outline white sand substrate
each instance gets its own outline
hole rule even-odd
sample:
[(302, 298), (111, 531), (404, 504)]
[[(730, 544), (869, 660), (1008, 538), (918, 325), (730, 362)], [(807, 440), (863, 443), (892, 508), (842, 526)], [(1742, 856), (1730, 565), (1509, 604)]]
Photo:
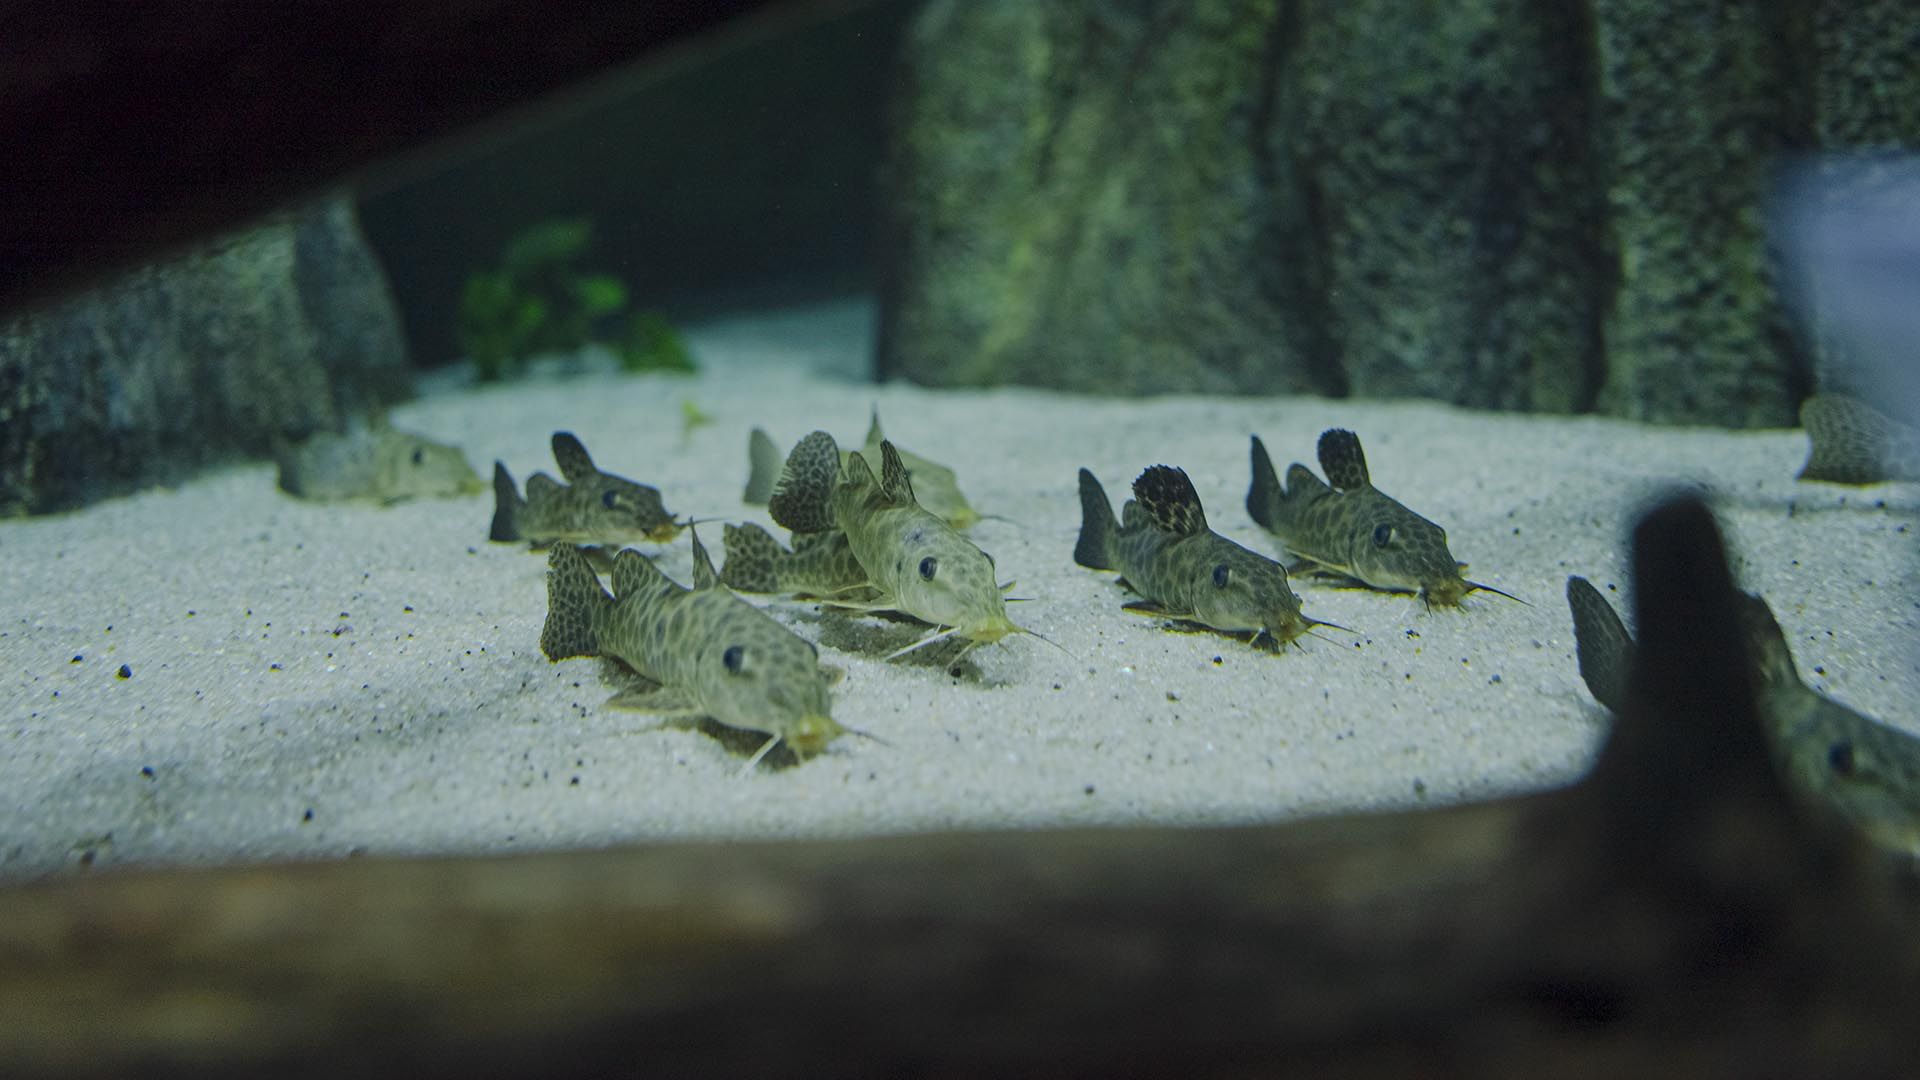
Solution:
[[(1635, 508), (1676, 482), (1713, 490), (1745, 584), (1771, 599), (1810, 682), (1871, 715), (1912, 728), (1920, 718), (1920, 487), (1850, 489), (1794, 482), (1806, 445), (1798, 431), (1741, 433), (1469, 411), (1428, 403), (1190, 397), (1103, 399), (1020, 389), (941, 391), (856, 381), (870, 342), (871, 306), (850, 302), (695, 328), (699, 376), (623, 376), (589, 360), (509, 384), (437, 391), (395, 412), (395, 423), (462, 445), (483, 475), (498, 457), (519, 477), (546, 469), (554, 429), (577, 432), (604, 468), (659, 486), (678, 514), (768, 522), (740, 501), (748, 429), (763, 424), (784, 447), (817, 426), (856, 444), (875, 404), (898, 443), (956, 468), (977, 508), (1007, 517), (973, 532), (1025, 598), (1013, 614), (1061, 647), (1023, 636), (978, 652), (956, 678), (938, 655), (882, 660), (920, 632), (910, 625), (756, 598), (846, 670), (834, 716), (886, 741), (847, 738), (805, 765), (740, 776), (741, 757), (699, 730), (659, 730), (648, 716), (608, 709), (597, 661), (548, 662), (536, 645), (545, 609), (543, 555), (486, 540), (492, 496), (382, 506), (306, 504), (278, 492), (270, 465), (236, 467), (55, 518), (0, 522), (0, 881), (115, 865), (591, 847), (672, 837), (807, 836), (1048, 825), (1267, 821), (1343, 810), (1437, 805), (1565, 784), (1587, 768), (1609, 722), (1579, 681), (1563, 587), (1570, 572), (1588, 576), (1628, 612), (1624, 537)], [(1471, 576), (1531, 602), (1475, 593), (1461, 611), (1431, 611), (1404, 597), (1296, 581), (1308, 614), (1358, 632), (1324, 631), (1279, 656), (1120, 610), (1128, 596), (1110, 575), (1074, 566), (1077, 467), (1091, 467), (1117, 503), (1143, 466), (1164, 461), (1189, 470), (1217, 530), (1263, 553), (1275, 549), (1245, 513), (1249, 434), (1260, 433), (1283, 470), (1332, 425), (1360, 433), (1378, 486), (1444, 526)], [(691, 561), (684, 538), (659, 563), (685, 582)], [(684, 400), (715, 421), (683, 435)], [(719, 522), (701, 530), (718, 558)]]

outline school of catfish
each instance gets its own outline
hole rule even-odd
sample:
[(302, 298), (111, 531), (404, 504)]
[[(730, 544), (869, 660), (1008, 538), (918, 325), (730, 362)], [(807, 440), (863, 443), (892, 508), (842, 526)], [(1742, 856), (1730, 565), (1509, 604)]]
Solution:
[[(784, 454), (760, 427), (750, 432), (744, 504), (764, 506), (786, 542), (755, 522), (722, 523), (723, 563), (716, 570), (692, 520), (669, 513), (658, 489), (599, 468), (575, 435), (555, 431), (550, 445), (563, 482), (536, 472), (521, 491), (503, 462), (495, 462), (490, 540), (524, 544), (547, 555), (547, 610), (539, 645), (551, 662), (596, 656), (617, 691), (607, 704), (672, 720), (701, 719), (748, 736), (753, 747), (741, 771), (752, 772), (776, 748), (801, 762), (855, 732), (832, 718), (832, 695), (843, 670), (821, 661), (820, 647), (738, 594), (802, 600), (854, 615), (876, 614), (923, 628), (883, 658), (933, 651), (952, 670), (973, 650), (1037, 632), (1014, 621), (994, 558), (968, 532), (988, 518), (962, 493), (957, 471), (899, 447), (885, 435), (876, 410), (861, 448), (843, 450), (828, 431), (811, 431)], [(1083, 467), (1077, 477), (1081, 523), (1070, 557), (1083, 568), (1108, 572), (1132, 598), (1119, 607), (1177, 628), (1239, 638), (1258, 651), (1281, 652), (1318, 628), (1349, 630), (1313, 616), (1295, 581), (1417, 597), (1426, 608), (1459, 610), (1472, 592), (1525, 600), (1466, 577), (1443, 528), (1377, 487), (1357, 433), (1336, 427), (1321, 432), (1315, 450), (1324, 478), (1302, 463), (1277, 471), (1260, 436), (1251, 439), (1247, 514), (1273, 541), (1274, 556), (1241, 545), (1211, 528), (1200, 494), (1185, 470), (1164, 463), (1146, 463), (1117, 514), (1097, 476)], [(1920, 859), (1920, 740), (1808, 689), (1767, 603), (1749, 596), (1747, 617), (1757, 699), (1777, 768), (1795, 793), (1889, 852)], [(281, 487), (299, 498), (382, 500), (472, 494), (482, 485), (456, 449), (380, 424), (344, 437), (328, 436), (281, 452)], [(1866, 485), (1920, 479), (1920, 434), (1855, 399), (1817, 394), (1802, 409), (1811, 448), (1800, 480)], [(1615, 710), (1624, 701), (1634, 642), (1620, 619), (1587, 579), (1573, 575), (1566, 585), (1580, 672), (1598, 703)], [(687, 531), (695, 568), (689, 584), (674, 582), (629, 543), (669, 544)]]

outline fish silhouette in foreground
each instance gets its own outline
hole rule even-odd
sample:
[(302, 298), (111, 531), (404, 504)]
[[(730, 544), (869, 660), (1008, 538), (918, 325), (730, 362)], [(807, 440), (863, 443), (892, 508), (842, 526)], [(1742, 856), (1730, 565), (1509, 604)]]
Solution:
[(1462, 577), (1467, 564), (1455, 560), (1448, 547), (1444, 529), (1373, 487), (1359, 439), (1351, 430), (1329, 429), (1318, 439), (1318, 457), (1328, 479), (1324, 482), (1301, 463), (1291, 464), (1283, 487), (1261, 440), (1256, 435), (1251, 442), (1252, 480), (1245, 505), (1251, 517), (1311, 570), (1351, 579), (1378, 590), (1416, 593), (1430, 606), (1458, 606), (1468, 591), (1481, 590), (1519, 601), (1514, 595)]
[(555, 543), (550, 554), (547, 584), (549, 609), (541, 635), (541, 650), (551, 661), (594, 656), (614, 658), (630, 668), (640, 685), (616, 695), (608, 704), (669, 717), (710, 717), (726, 727), (763, 733), (769, 736), (742, 769), (750, 770), (781, 741), (803, 758), (821, 752), (846, 729), (830, 717), (830, 688), (840, 673), (821, 664), (816, 647), (721, 585), (703, 546), (693, 534), (694, 586), (687, 589), (671, 581), (638, 551), (624, 549), (613, 559), (613, 595), (604, 590), (582, 551), (568, 542)]
[(566, 481), (565, 485), (540, 472), (528, 477), (524, 499), (503, 463), (496, 461), (494, 473), (495, 509), (488, 539), (502, 542), (526, 540), (536, 548), (559, 542), (614, 547), (641, 540), (668, 543), (685, 525), (666, 510), (659, 490), (598, 469), (579, 440), (567, 431), (552, 435), (552, 453)]
[(278, 453), (278, 487), (292, 495), (315, 500), (371, 499), (389, 503), (412, 498), (478, 494), (485, 486), (458, 448), (378, 423), (343, 434), (320, 434)]
[[(857, 610), (899, 612), (934, 625), (935, 631), (891, 655), (890, 659), (953, 635), (968, 642), (961, 654), (1014, 633), (1034, 633), (1010, 621), (992, 557), (964, 538), (945, 520), (920, 506), (898, 450), (887, 440), (880, 443), (881, 471), (877, 478), (861, 452), (842, 457), (829, 433), (816, 430), (796, 445), (768, 502), (773, 520), (796, 534), (844, 534), (846, 546), (863, 571), (864, 597), (843, 596), (826, 599), (830, 605)], [(839, 543), (828, 536), (803, 542), (809, 544)]]
[[(916, 500), (923, 509), (944, 520), (955, 529), (966, 530), (986, 516), (974, 510), (959, 488), (955, 472), (950, 468), (896, 447), (913, 488)], [(777, 446), (765, 431), (755, 427), (749, 437), (750, 474), (742, 500), (750, 505), (766, 505), (772, 495), (784, 462)], [(875, 407), (861, 455), (870, 463), (881, 460), (880, 446), (886, 439)], [(841, 452), (841, 468), (846, 469), (852, 451)]]
[(1809, 457), (1797, 477), (1802, 480), (1861, 485), (1892, 481), (1920, 481), (1920, 430), (1885, 415), (1855, 398), (1834, 394), (1817, 394), (1804, 401), (1799, 414), (1810, 441)]
[[(1740, 617), (1754, 671), (1754, 689), (1775, 766), (1790, 786), (1817, 809), (1834, 812), (1857, 827), (1879, 848), (1920, 857), (1920, 738), (1873, 720), (1809, 688), (1800, 678), (1786, 640), (1768, 605), (1756, 595), (1740, 597)], [(1595, 700), (1619, 713), (1626, 703), (1635, 644), (1614, 609), (1586, 579), (1576, 576), (1568, 578), (1567, 598), (1573, 618), (1580, 671)]]
[(1124, 605), (1127, 609), (1192, 621), (1226, 633), (1250, 633), (1253, 644), (1269, 641), (1276, 650), (1316, 625), (1330, 625), (1303, 616), (1283, 565), (1210, 530), (1199, 498), (1186, 472), (1177, 468), (1158, 464), (1143, 471), (1133, 484), (1134, 499), (1125, 503), (1120, 520), (1116, 520), (1106, 493), (1092, 473), (1083, 467), (1078, 474), (1082, 524), (1073, 559), (1082, 567), (1119, 571), (1123, 583), (1143, 598)]

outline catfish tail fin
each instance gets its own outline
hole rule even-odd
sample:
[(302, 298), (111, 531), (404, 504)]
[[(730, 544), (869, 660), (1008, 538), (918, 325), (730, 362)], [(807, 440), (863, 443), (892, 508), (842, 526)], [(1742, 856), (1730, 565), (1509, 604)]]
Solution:
[(602, 587), (583, 553), (573, 544), (555, 543), (550, 554), (547, 586), (549, 610), (541, 633), (541, 650), (551, 661), (600, 655), (593, 615), (598, 609), (613, 603), (613, 599)]
[(832, 495), (840, 473), (840, 457), (838, 448), (831, 436), (823, 431), (815, 431), (800, 441), (789, 455), (780, 478), (769, 499), (769, 512), (777, 524), (795, 533), (823, 532), (833, 528)]

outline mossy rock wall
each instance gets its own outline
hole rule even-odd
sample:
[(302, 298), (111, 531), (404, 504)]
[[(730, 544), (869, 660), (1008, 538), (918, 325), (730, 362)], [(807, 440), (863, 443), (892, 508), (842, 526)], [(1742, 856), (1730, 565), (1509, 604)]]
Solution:
[(86, 294), (0, 322), (0, 516), (71, 508), (153, 484), (178, 482), (202, 466), (268, 453), (276, 441), (342, 428), (348, 419), (406, 395), (410, 380), (399, 326), (381, 271), (361, 237), (350, 204), (334, 201), (218, 240), (165, 262), (130, 272)]
[(906, 38), (888, 167), (879, 370), (935, 385), (1026, 383), (1125, 393), (1196, 391), (1426, 397), (1475, 406), (1751, 426), (1789, 423), (1820, 363), (1791, 331), (1763, 212), (1776, 165), (1802, 150), (1920, 144), (1920, 7), (1888, 0), (1836, 3), (1477, 0), (1439, 6), (1372, 0), (927, 0)]

